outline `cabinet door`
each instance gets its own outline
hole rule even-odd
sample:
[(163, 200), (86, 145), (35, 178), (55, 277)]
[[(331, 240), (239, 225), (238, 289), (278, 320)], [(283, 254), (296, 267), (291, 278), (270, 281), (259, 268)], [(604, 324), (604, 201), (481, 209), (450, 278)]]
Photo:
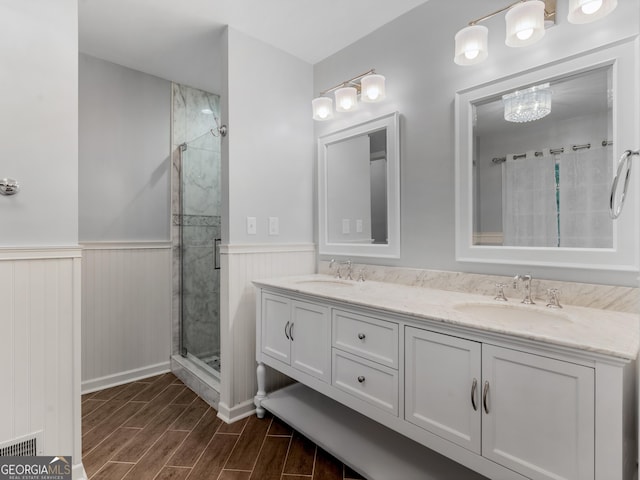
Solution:
[(262, 352), (270, 356), (287, 364), (290, 364), (290, 343), (288, 330), (291, 324), (291, 301), (286, 298), (266, 293), (263, 293), (262, 300), (262, 327), (261, 346)]
[(297, 301), (292, 301), (292, 321), (293, 325), (290, 330), (291, 344), (291, 365), (297, 369), (330, 383), (330, 352), (331, 346), (329, 308), (309, 303)]
[(405, 398), (406, 405), (405, 419), (410, 422), (479, 454), (481, 439), (480, 391), (481, 385), (481, 343), (410, 327), (405, 328), (405, 367), (406, 371)]
[(487, 385), (486, 400), (486, 409), (483, 401), (482, 445), (482, 455), (535, 480), (547, 479), (588, 480), (594, 478), (594, 370), (587, 367), (503, 348), (483, 344), (483, 388)]

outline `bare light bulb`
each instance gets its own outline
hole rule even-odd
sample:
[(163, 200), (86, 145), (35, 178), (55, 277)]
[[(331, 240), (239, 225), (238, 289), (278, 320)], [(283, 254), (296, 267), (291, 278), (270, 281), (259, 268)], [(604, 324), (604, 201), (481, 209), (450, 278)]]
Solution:
[(366, 94), (367, 98), (371, 100), (376, 100), (379, 96), (380, 93), (378, 88), (376, 87), (371, 87), (367, 90)]
[(464, 51), (464, 55), (466, 59), (471, 60), (475, 59), (479, 54), (480, 53), (479, 49), (468, 49)]
[(587, 15), (591, 15), (597, 12), (602, 7), (603, 1), (601, 0), (593, 0), (585, 3), (581, 5), (581, 9), (584, 14)]
[(517, 32), (516, 35), (518, 39), (523, 40), (523, 41), (528, 39), (532, 36), (534, 32), (534, 28), (526, 28), (528, 29), (524, 29)]
[(348, 110), (352, 108), (352, 101), (349, 99), (343, 99), (340, 104), (341, 106), (344, 110)]

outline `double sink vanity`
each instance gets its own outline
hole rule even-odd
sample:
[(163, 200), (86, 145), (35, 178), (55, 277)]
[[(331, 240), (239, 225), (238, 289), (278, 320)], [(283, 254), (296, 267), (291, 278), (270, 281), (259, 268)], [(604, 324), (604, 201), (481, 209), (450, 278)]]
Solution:
[[(637, 473), (636, 362), (639, 345), (637, 306), (624, 312), (570, 305), (593, 300), (589, 289), (560, 302), (552, 289), (547, 303), (531, 292), (531, 276), (516, 276), (528, 289), (523, 296), (481, 295), (441, 284), (440, 289), (366, 280), (348, 261), (337, 263), (338, 270), (354, 280), (319, 274), (257, 281), (256, 349), (258, 390), (255, 401), (259, 417), (269, 410), (370, 480), (466, 480), (488, 478), (502, 480), (632, 480)], [(636, 285), (639, 268), (638, 172), (626, 172), (630, 184), (625, 215), (614, 221), (608, 210), (617, 196), (609, 190), (618, 155), (637, 144), (637, 39), (631, 39), (485, 83), (465, 86), (455, 93), (455, 144), (436, 155), (440, 162), (455, 150), (455, 167), (450, 190), (444, 192), (436, 215), (401, 210), (400, 182), (417, 170), (401, 173), (401, 123), (413, 121), (395, 112), (331, 132), (318, 129), (318, 261), (332, 256), (368, 258), (377, 266), (446, 265), (450, 278), (486, 264), (488, 274), (529, 268), (554, 281), (587, 278), (601, 284)], [(551, 86), (555, 113), (539, 121), (515, 125), (504, 118), (503, 96), (537, 85)], [(437, 223), (438, 218), (455, 218), (455, 261), (441, 243), (401, 242), (402, 225), (436, 219), (435, 224), (415, 229), (441, 238), (450, 228)], [(297, 382), (267, 394), (268, 366)], [(537, 304), (520, 303), (531, 295)], [(413, 166), (429, 158), (411, 158)], [(413, 123), (414, 132), (424, 127)]]
[[(268, 409), (369, 479), (478, 479), (485, 477), (497, 479), (631, 479), (636, 468), (635, 359), (638, 352), (638, 317), (632, 314), (566, 305), (561, 308), (547, 308), (544, 304), (522, 305), (519, 298), (500, 302), (489, 296), (371, 281), (359, 282), (322, 274), (257, 281), (257, 330), (258, 392), (255, 399), (259, 417)], [(265, 364), (299, 382), (276, 392), (265, 393)]]

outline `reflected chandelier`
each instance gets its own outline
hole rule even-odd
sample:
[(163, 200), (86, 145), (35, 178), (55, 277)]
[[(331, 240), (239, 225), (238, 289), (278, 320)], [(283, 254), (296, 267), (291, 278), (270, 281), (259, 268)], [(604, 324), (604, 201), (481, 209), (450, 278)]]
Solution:
[(552, 92), (549, 83), (545, 83), (522, 90), (515, 91), (511, 93), (503, 95), (502, 99), (504, 107), (504, 119), (510, 122), (523, 123), (538, 120), (548, 115), (551, 111), (551, 100)]

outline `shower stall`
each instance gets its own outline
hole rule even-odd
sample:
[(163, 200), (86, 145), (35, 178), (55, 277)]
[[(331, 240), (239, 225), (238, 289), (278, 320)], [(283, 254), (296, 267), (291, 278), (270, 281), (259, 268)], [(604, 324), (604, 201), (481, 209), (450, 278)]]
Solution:
[(173, 175), (172, 186), (174, 293), (173, 322), (174, 326), (172, 371), (205, 399), (216, 399), (220, 378), (220, 271), (219, 252), (221, 233), (221, 160), (220, 137), (218, 126), (219, 108), (219, 96), (183, 85), (173, 84), (172, 129)]

